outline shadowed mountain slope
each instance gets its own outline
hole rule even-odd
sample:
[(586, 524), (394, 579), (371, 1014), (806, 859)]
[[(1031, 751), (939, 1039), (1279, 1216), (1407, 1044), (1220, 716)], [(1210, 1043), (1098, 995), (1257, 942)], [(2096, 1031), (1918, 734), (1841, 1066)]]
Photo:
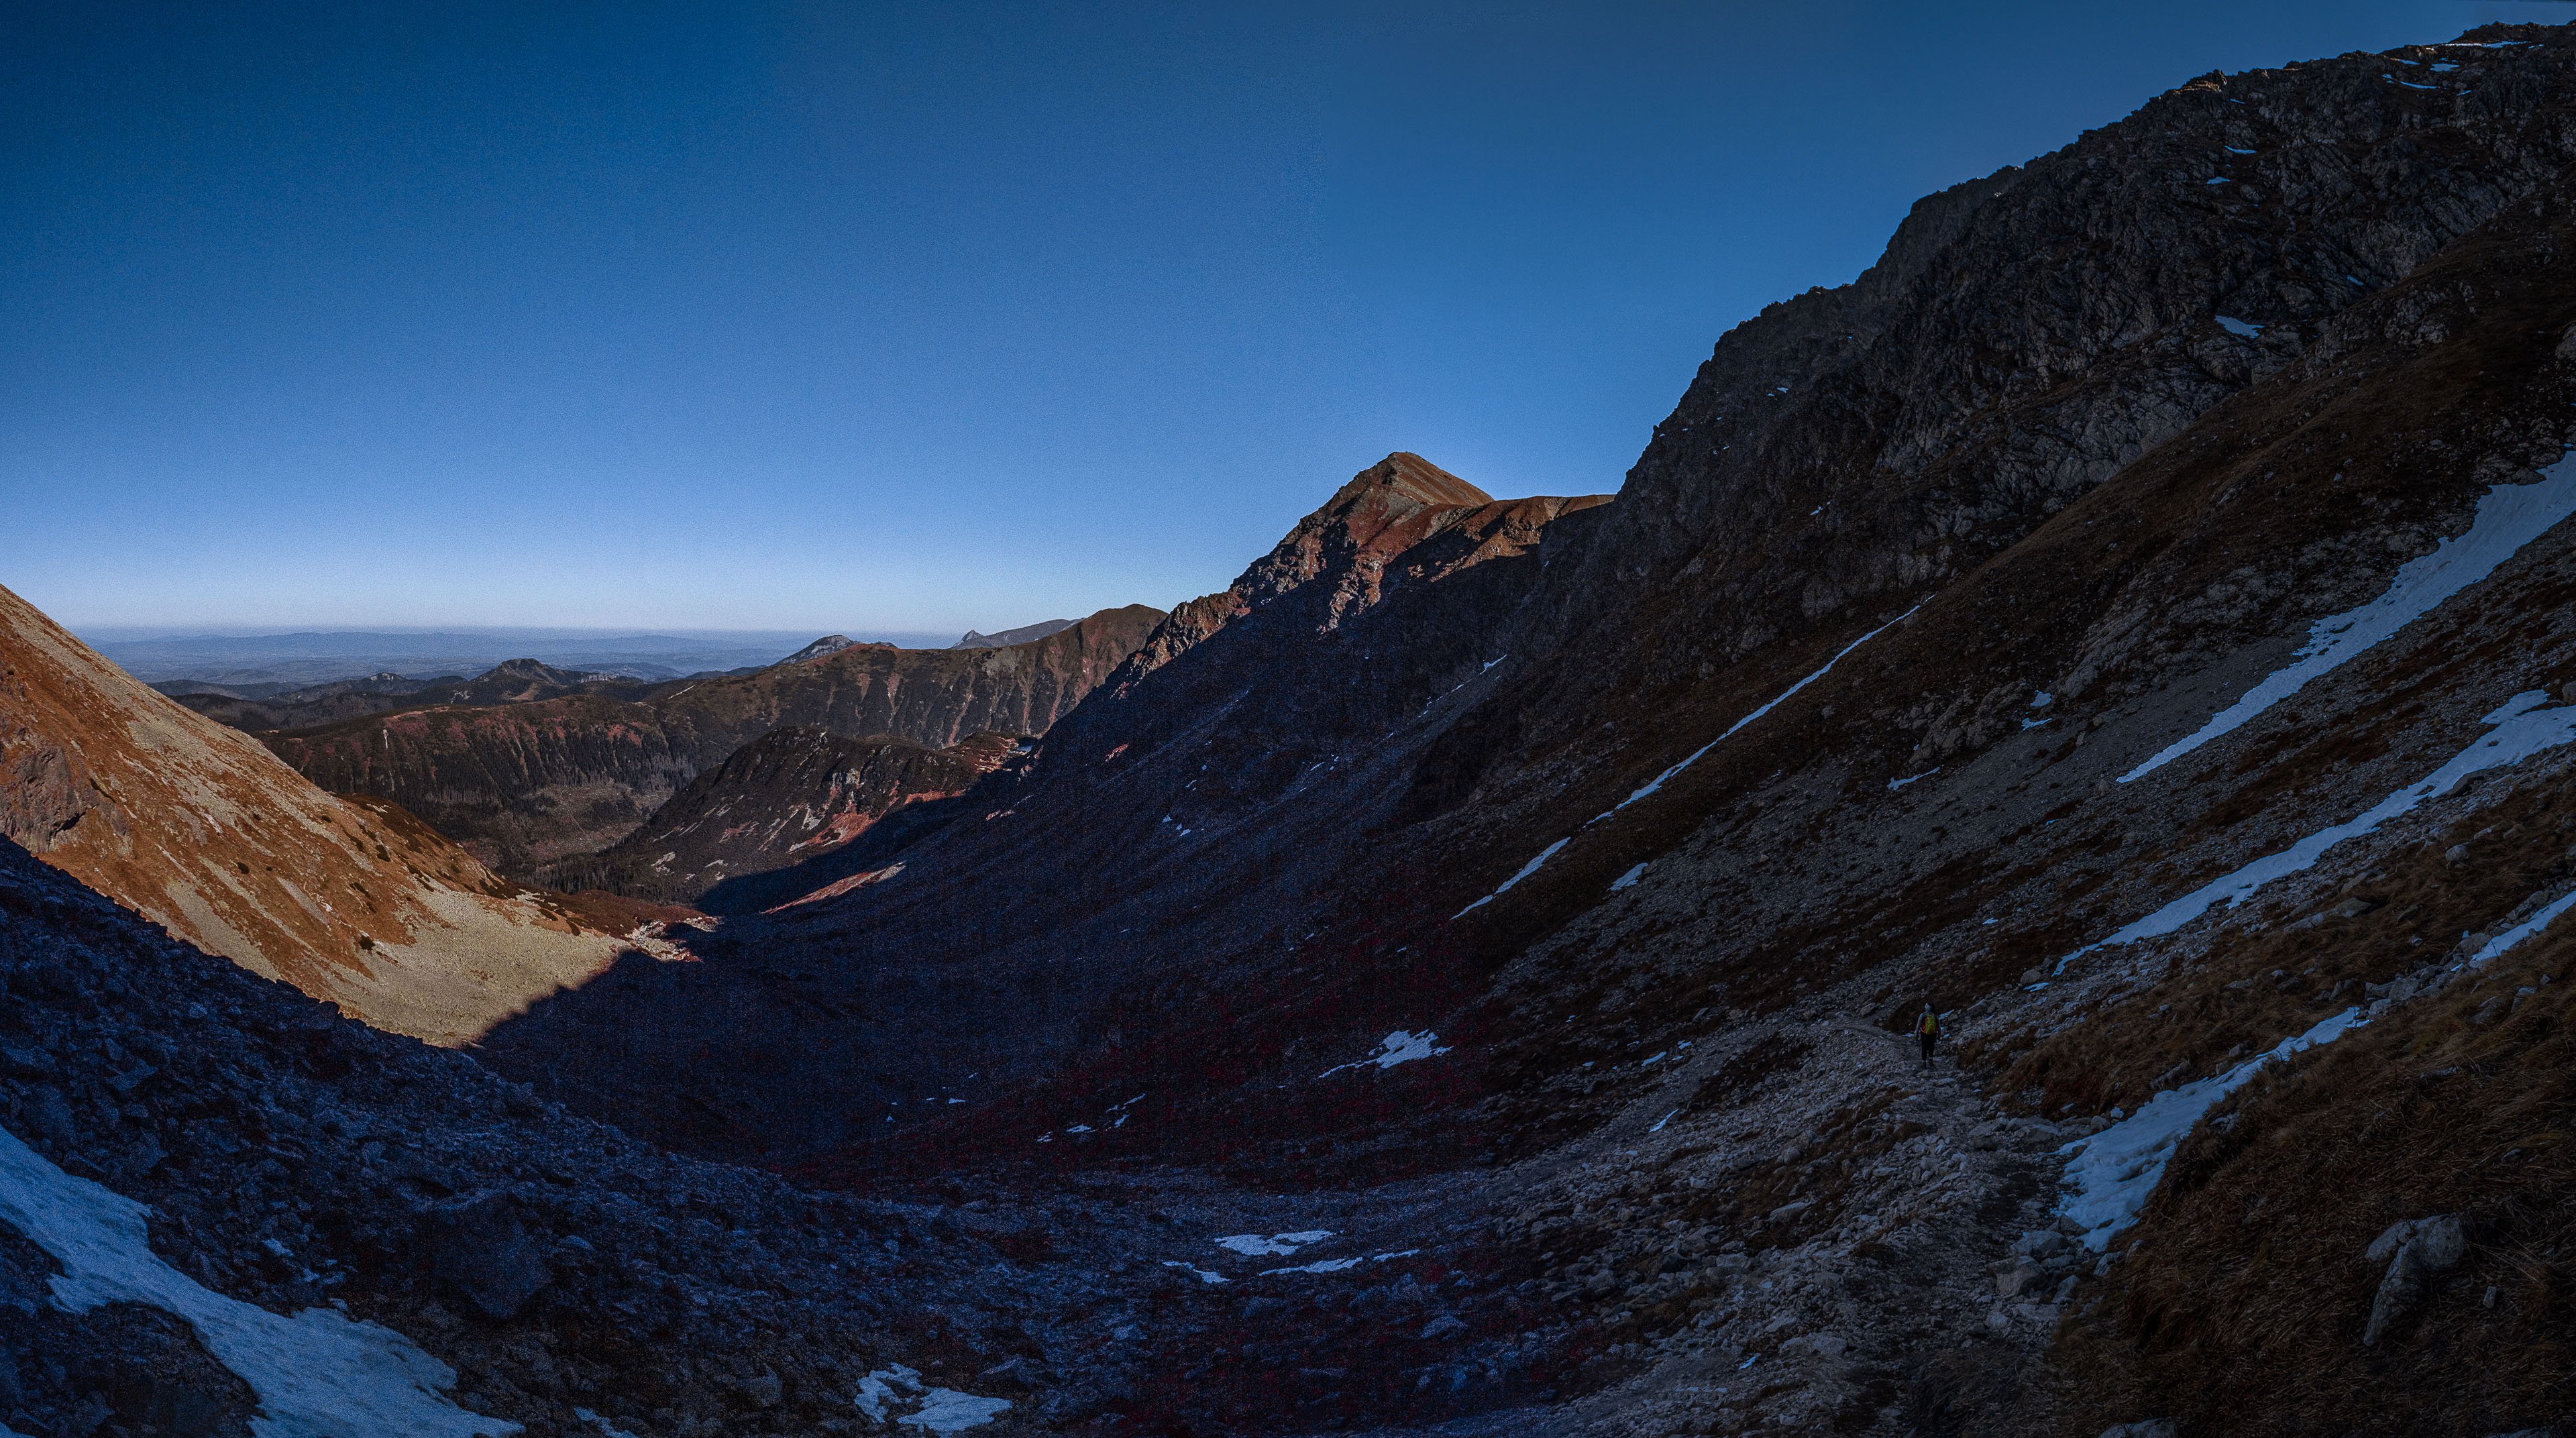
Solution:
[[(1779, 304), (1725, 336), (1610, 506), (1535, 516), (1488, 555), (1470, 516), (1509, 518), (1400, 455), (1345, 491), (1228, 592), (1181, 607), (1039, 747), (926, 825), (862, 836), (842, 861), (890, 877), (690, 940), (700, 965), (631, 965), (496, 1032), (492, 1060), (571, 1104), (683, 1143), (858, 1185), (905, 1171), (1015, 1172), (1038, 1182), (1181, 1167), (1292, 1193), (1444, 1183), (1493, 1222), (1486, 1262), (1535, 1308), (1470, 1364), (1423, 1374), (1497, 1410), (1442, 1432), (1658, 1435), (1772, 1429), (2079, 1433), (2173, 1417), (2182, 1432), (2515, 1432), (2562, 1412), (2571, 1181), (2555, 1115), (2574, 1062), (2560, 1036), (2576, 684), (2574, 465), (2576, 52), (2567, 30), (2519, 25), (2436, 46), (2197, 80), (2050, 156), (1923, 201), (1860, 281)], [(1265, 1370), (1251, 1342), (1191, 1380), (1242, 1431), (1293, 1425), (1255, 1399), (1328, 1393), (1334, 1376)], [(1509, 1376), (1532, 1360), (1573, 1362), (1543, 1417)], [(1928, 1066), (1900, 1038), (1928, 1000), (1949, 1046)]]
[(809, 724), (850, 739), (885, 734), (941, 749), (978, 732), (1041, 733), (1129, 655), (1164, 615), (1143, 605), (1105, 611), (1039, 641), (1000, 649), (906, 650), (880, 644), (855, 644), (749, 674), (672, 684), (634, 701), (595, 692), (529, 703), (417, 708), (263, 738), (278, 755), (327, 789), (387, 794), (506, 874), (529, 875), (544, 862), (600, 851), (632, 831), (690, 780), (773, 728)]
[(561, 897), (532, 894), (504, 881), (387, 801), (328, 795), (280, 762), (253, 738), (192, 713), (130, 678), (9, 592), (0, 593), (0, 832), (196, 945), (327, 1000), (378, 1026), (448, 1044), (467, 1041), (534, 998), (599, 971), (623, 945), (613, 934), (643, 922), (639, 913), (585, 914)]
[[(1351, 745), (1367, 746), (1485, 671), (1559, 528), (1592, 520), (1600, 498), (1496, 500), (1415, 456), (1398, 454), (1354, 478), (1227, 590), (1183, 606), (1024, 762), (1006, 768), (922, 825), (890, 826), (912, 840), (903, 861), (973, 865), (986, 896), (971, 913), (914, 895), (911, 869), (871, 884), (886, 842), (866, 834), (826, 862), (843, 885), (886, 896), (897, 914), (939, 905), (938, 927), (917, 930), (876, 902), (816, 901), (765, 919), (732, 919), (706, 955), (738, 943), (786, 952), (829, 1009), (791, 1005), (722, 964), (696, 965), (675, 991), (653, 973), (621, 970), (601, 999), (560, 1006), (495, 1038), (497, 1059), (533, 1076), (546, 1066), (620, 1073), (637, 1106), (621, 1118), (656, 1130), (745, 1111), (732, 1076), (690, 1072), (681, 1054), (749, 1042), (742, 1081), (794, 1088), (806, 1072), (829, 1118), (790, 1105), (757, 1122), (765, 1138), (801, 1150), (815, 1120), (842, 1134), (873, 1103), (975, 1070), (992, 1079), (1027, 1073), (1101, 1041), (1096, 1004), (1116, 986), (1136, 981), (1174, 938), (1176, 914), (1150, 914), (1151, 938), (1122, 935), (1138, 893), (1158, 894), (1155, 904), (1225, 903), (1292, 873), (1323, 882), (1315, 866), (1348, 864), (1350, 836), (1339, 829), (1298, 859), (1274, 846), (1272, 825), (1307, 811)], [(779, 881), (820, 877), (804, 866), (755, 881), (769, 903), (789, 902)], [(641, 1101), (666, 1083), (697, 1097), (685, 1111)], [(990, 1018), (993, 993), (1007, 994), (1025, 1021), (997, 1027)], [(916, 960), (880, 966), (909, 936), (934, 944)], [(952, 970), (961, 940), (980, 957)]]

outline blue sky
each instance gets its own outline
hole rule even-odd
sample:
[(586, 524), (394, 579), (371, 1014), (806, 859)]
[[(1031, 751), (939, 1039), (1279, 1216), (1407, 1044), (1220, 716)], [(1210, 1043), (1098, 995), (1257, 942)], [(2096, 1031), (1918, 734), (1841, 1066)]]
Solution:
[(1916, 196), (2054, 148), (2196, 74), (2447, 37), (2485, 19), (2564, 20), (2568, 6), (2443, 0), (2087, 5), (1417, 3), (1253, 5), (461, 4), (11, 6), (0, 53), (7, 131), (0, 149), (0, 581), (75, 627), (489, 625), (963, 631), (1216, 590), (1355, 470), (1409, 448), (1500, 495), (1611, 491), (1721, 331), (1773, 299), (1856, 275)]

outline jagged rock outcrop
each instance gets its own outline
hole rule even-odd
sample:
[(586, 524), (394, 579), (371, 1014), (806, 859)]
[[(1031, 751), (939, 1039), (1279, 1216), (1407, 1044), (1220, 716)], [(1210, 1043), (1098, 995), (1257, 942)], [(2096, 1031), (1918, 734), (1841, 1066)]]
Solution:
[(8, 591), (0, 589), (0, 833), (198, 946), (330, 1001), (378, 1026), (444, 1043), (467, 1042), (532, 999), (604, 969), (644, 914), (529, 893), (503, 880), (389, 802), (328, 795), (279, 761), (254, 738), (192, 713), (127, 676)]
[(990, 650), (904, 650), (889, 645), (855, 644), (751, 673), (665, 685), (636, 700), (592, 692), (529, 703), (408, 709), (313, 729), (262, 736), (277, 754), (326, 789), (387, 795), (503, 873), (527, 877), (544, 863), (603, 850), (632, 831), (694, 777), (774, 728), (810, 724), (850, 739), (885, 734), (942, 749), (979, 731), (1040, 734), (1122, 662), (1164, 616), (1160, 610), (1131, 606), (1105, 611), (1036, 642)]
[(559, 862), (539, 875), (555, 887), (571, 890), (601, 889), (648, 900), (691, 903), (720, 882), (818, 861), (860, 836), (898, 807), (960, 795), (1023, 747), (1014, 736), (977, 734), (943, 750), (887, 735), (851, 740), (814, 726), (786, 726), (769, 732), (695, 778), (641, 828), (601, 854)]

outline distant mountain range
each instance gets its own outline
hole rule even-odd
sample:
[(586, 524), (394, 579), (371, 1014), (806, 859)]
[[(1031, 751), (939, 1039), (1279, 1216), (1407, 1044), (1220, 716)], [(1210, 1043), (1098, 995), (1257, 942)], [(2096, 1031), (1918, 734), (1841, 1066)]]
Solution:
[[(246, 698), (264, 698), (285, 690), (385, 674), (420, 680), (480, 673), (508, 660), (528, 658), (552, 667), (631, 679), (662, 681), (772, 664), (793, 654), (813, 636), (811, 631), (701, 631), (628, 633), (542, 628), (505, 628), (484, 630), (408, 631), (309, 631), (269, 634), (204, 634), (97, 640), (92, 647), (138, 679), (155, 684), (189, 683), (218, 686)], [(925, 632), (879, 632), (860, 640), (914, 650), (1023, 643), (1067, 627), (1070, 621), (1050, 621), (986, 637), (971, 631), (961, 639)]]
[[(818, 642), (799, 651), (806, 658), (757, 666), (751, 672), (648, 685), (523, 665), (458, 685), (416, 692), (391, 706), (360, 695), (281, 710), (277, 698), (252, 704), (188, 695), (181, 701), (254, 728), (273, 751), (325, 789), (390, 797), (506, 875), (529, 880), (544, 863), (599, 852), (627, 835), (689, 781), (775, 728), (816, 724), (847, 739), (894, 737), (939, 750), (979, 733), (1039, 735), (1122, 663), (1166, 617), (1156, 608), (1129, 606), (1099, 613), (1041, 640), (1000, 649), (906, 649), (884, 644)], [(327, 718), (332, 702), (369, 707), (353, 718)]]

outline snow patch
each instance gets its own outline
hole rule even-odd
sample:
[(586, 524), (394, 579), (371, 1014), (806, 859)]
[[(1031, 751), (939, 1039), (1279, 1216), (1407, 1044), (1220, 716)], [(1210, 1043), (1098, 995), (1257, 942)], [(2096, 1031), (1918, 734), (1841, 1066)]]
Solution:
[(1291, 1255), (1299, 1250), (1333, 1236), (1333, 1232), (1319, 1230), (1279, 1234), (1266, 1237), (1256, 1234), (1221, 1237), (1214, 1240), (1217, 1245), (1246, 1256)]
[(2066, 1145), (2058, 1151), (2073, 1156), (2065, 1172), (2071, 1192), (2060, 1202), (2059, 1211), (2085, 1226), (2080, 1242), (2091, 1251), (2102, 1251), (2113, 1236), (2131, 1224), (2159, 1182), (2178, 1142), (2211, 1107), (2256, 1075), (2265, 1064), (2331, 1041), (2364, 1022), (2358, 1008), (2348, 1008), (2271, 1050), (2221, 1074), (2157, 1094), (2130, 1117), (2090, 1137)]
[(2442, 540), (2434, 552), (2401, 566), (2389, 588), (2378, 598), (2358, 608), (2318, 620), (2293, 664), (2272, 674), (2195, 733), (2163, 749), (2119, 778), (2126, 784), (2238, 728), (2311, 681), (2389, 637), (2486, 575), (2576, 510), (2576, 457), (2569, 457), (2548, 468), (2538, 484), (2493, 486), (2479, 501), (2471, 528), (2460, 537)]
[(1012, 1406), (1008, 1400), (981, 1397), (943, 1388), (925, 1388), (917, 1371), (900, 1364), (870, 1373), (863, 1378), (853, 1404), (874, 1423), (886, 1423), (890, 1404), (919, 1403), (916, 1411), (893, 1417), (897, 1426), (915, 1426), (940, 1434), (956, 1433), (987, 1424)]
[(1919, 604), (1893, 620), (1864, 634), (1831, 657), (1824, 665), (1736, 722), (1714, 739), (1636, 790), (1614, 807), (1612, 813), (1657, 792), (1665, 783), (1733, 734), (1760, 718), (1807, 686), (1822, 678), (1844, 657), (1872, 638), (1909, 618), (1923, 606)]
[(1212, 1285), (1226, 1283), (1230, 1281), (1221, 1274), (1198, 1268), (1191, 1264), (1177, 1260), (1164, 1260), (1161, 1266), (1180, 1268), (1197, 1276), (1204, 1282)]
[(1642, 862), (1637, 864), (1613, 881), (1609, 887), (1614, 891), (1636, 886), (1649, 864)]
[(943, 1388), (930, 1388), (923, 1398), (923, 1406), (918, 1412), (896, 1418), (897, 1425), (919, 1427), (938, 1434), (957, 1433), (988, 1424), (1013, 1405), (1008, 1400), (976, 1396)]
[(2537, 709), (2548, 697), (2543, 691), (2525, 691), (2481, 718), (2494, 728), (2421, 781), (2393, 793), (2353, 820), (2321, 830), (2286, 849), (2257, 858), (2095, 943), (2074, 951), (2056, 965), (2059, 974), (2077, 957), (2101, 948), (2169, 934), (2221, 902), (2231, 907), (2270, 882), (2313, 866), (2334, 844), (2374, 832), (2381, 825), (2414, 809), (2426, 799), (2446, 792), (2461, 779), (2484, 770), (2512, 765), (2543, 751), (2576, 740), (2576, 706)]
[(1892, 792), (1940, 772), (1940, 766), (1936, 766), (1935, 769), (1901, 779), (1888, 780), (1887, 789)]
[(2576, 907), (2576, 890), (2540, 909), (2527, 920), (2492, 939), (2473, 956), (2471, 964), (2482, 965), (2498, 957), (2547, 926), (2571, 907)]
[(2255, 324), (2228, 316), (2216, 316), (2216, 322), (2225, 330), (2231, 334), (2246, 338), (2258, 338), (2265, 326)]
[(1538, 870), (1542, 865), (1570, 842), (1570, 837), (1554, 842), (1491, 893), (1475, 901), (1453, 916), (1453, 920), (1492, 900)]
[(1382, 1070), (1405, 1062), (1437, 1056), (1452, 1051), (1446, 1046), (1436, 1046), (1438, 1037), (1434, 1031), (1425, 1030), (1417, 1034), (1407, 1031), (1395, 1031), (1382, 1039), (1376, 1052), (1365, 1058), (1324, 1071), (1318, 1078), (1329, 1077), (1339, 1072), (1373, 1063)]
[(454, 1371), (391, 1329), (324, 1309), (306, 1309), (289, 1318), (211, 1291), (167, 1264), (148, 1246), (147, 1207), (59, 1168), (0, 1128), (0, 1217), (60, 1263), (64, 1272), (49, 1280), (56, 1302), (76, 1314), (110, 1303), (131, 1302), (161, 1309), (186, 1320), (211, 1354), (253, 1388), (262, 1412), (250, 1425), (257, 1438), (501, 1438), (519, 1432), (521, 1425), (468, 1412), (440, 1395), (457, 1381)]
[(1299, 1266), (1264, 1270), (1261, 1276), (1308, 1273), (1315, 1274), (1343, 1272), (1365, 1263), (1381, 1263), (1391, 1259), (1418, 1255), (1422, 1250), (1416, 1249), (1377, 1254), (1372, 1256), (1325, 1260)]

